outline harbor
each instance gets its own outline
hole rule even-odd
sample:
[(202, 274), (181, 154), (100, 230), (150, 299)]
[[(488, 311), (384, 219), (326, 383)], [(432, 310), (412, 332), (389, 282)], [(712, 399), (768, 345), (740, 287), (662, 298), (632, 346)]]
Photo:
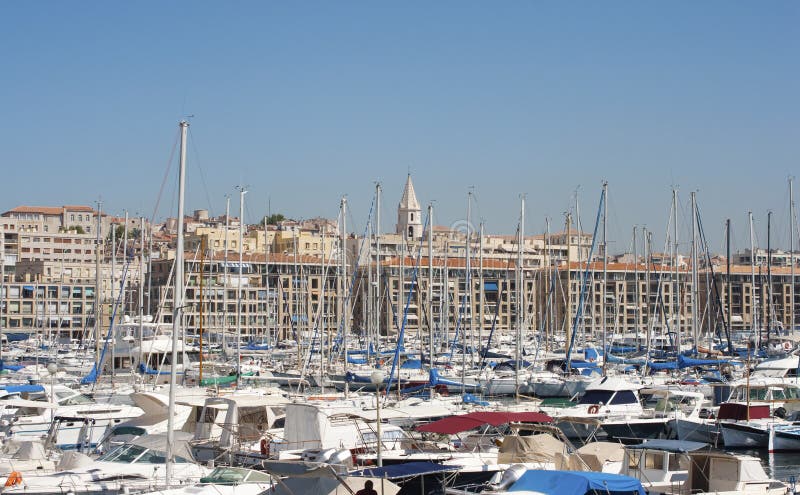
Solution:
[(800, 495), (800, 225), (795, 197), (799, 66), (794, 63), (800, 9), (792, 2), (546, 4), (518, 3), (188, 3), (72, 3), (3, 4), (0, 43), (7, 48), (0, 157), (0, 494), (15, 495)]

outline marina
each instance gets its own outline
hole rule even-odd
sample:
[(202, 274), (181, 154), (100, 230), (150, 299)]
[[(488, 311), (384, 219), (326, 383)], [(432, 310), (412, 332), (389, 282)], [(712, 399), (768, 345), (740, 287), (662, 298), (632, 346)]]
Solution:
[(4, 108), (0, 128), (0, 495), (800, 495), (800, 228), (794, 190), (798, 148), (797, 50), (800, 4), (784, 0), (761, 4), (745, 1), (562, 3), (528, 2), (196, 2), (76, 3), (43, 0), (0, 5)]

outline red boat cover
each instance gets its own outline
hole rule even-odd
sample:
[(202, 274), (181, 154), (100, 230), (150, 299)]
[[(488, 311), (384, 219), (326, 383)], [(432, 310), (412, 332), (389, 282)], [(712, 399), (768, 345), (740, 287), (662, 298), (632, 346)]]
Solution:
[[(717, 417), (720, 420), (748, 420), (748, 407), (746, 403), (735, 403), (725, 403), (720, 405)], [(766, 404), (758, 404), (756, 405), (750, 405), (749, 412), (749, 419), (751, 420), (769, 418), (770, 416), (770, 407)]]
[(417, 428), (418, 431), (445, 434), (453, 434), (473, 429), (487, 424), (493, 426), (498, 426), (504, 424), (513, 422), (528, 423), (547, 423), (552, 422), (552, 418), (544, 413), (534, 412), (488, 412), (475, 412), (464, 415), (453, 416), (441, 419), (421, 426)]

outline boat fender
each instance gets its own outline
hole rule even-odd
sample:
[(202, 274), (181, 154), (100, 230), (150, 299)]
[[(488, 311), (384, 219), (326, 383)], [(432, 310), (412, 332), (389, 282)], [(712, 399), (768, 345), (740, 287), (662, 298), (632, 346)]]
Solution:
[(783, 343), (783, 347), (784, 351), (788, 352), (791, 351), (792, 345), (791, 347), (791, 343), (787, 341)]
[(5, 483), (5, 487), (11, 487), (16, 486), (22, 483), (23, 479), (21, 473), (18, 471), (12, 471), (9, 475)]
[(269, 456), (270, 452), (270, 446), (268, 441), (266, 438), (262, 438), (260, 442), (260, 451), (262, 455)]
[(596, 405), (593, 405), (589, 406), (588, 411), (587, 409), (588, 414), (596, 414), (599, 412), (600, 408), (600, 406), (595, 404)]

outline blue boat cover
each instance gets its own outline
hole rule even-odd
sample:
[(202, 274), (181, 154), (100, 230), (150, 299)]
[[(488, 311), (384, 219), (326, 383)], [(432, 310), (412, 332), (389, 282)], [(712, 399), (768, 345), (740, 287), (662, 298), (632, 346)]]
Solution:
[(678, 361), (670, 361), (668, 362), (648, 362), (647, 365), (650, 369), (655, 370), (673, 370), (678, 369)]
[(465, 404), (474, 404), (482, 406), (489, 406), (490, 404), (489, 402), (480, 400), (472, 394), (466, 393), (462, 397), (462, 402)]
[(0, 370), (6, 369), (9, 370), (13, 371), (17, 371), (25, 367), (21, 365), (15, 365), (7, 364), (2, 360), (0, 360)]
[(678, 364), (680, 368), (700, 366), (709, 366), (725, 364), (729, 364), (729, 360), (705, 359), (698, 359), (687, 357), (682, 354), (678, 356)]
[(418, 359), (410, 359), (406, 361), (399, 367), (402, 369), (422, 369), (422, 361)]
[(397, 479), (449, 471), (459, 470), (459, 466), (452, 466), (439, 464), (431, 462), (409, 462), (400, 464), (390, 465), (382, 467), (369, 468), (349, 474), (350, 476), (373, 477), (378, 478)]
[(6, 385), (0, 386), (0, 390), (5, 390), (8, 394), (15, 393), (23, 393), (44, 392), (45, 390), (44, 386), (40, 385), (22, 384), (18, 385)]
[(563, 495), (584, 495), (591, 492), (613, 495), (645, 495), (645, 491), (642, 486), (640, 481), (634, 478), (621, 475), (606, 473), (562, 471), (538, 470), (528, 470), (509, 488), (508, 492), (531, 491), (544, 494)]

